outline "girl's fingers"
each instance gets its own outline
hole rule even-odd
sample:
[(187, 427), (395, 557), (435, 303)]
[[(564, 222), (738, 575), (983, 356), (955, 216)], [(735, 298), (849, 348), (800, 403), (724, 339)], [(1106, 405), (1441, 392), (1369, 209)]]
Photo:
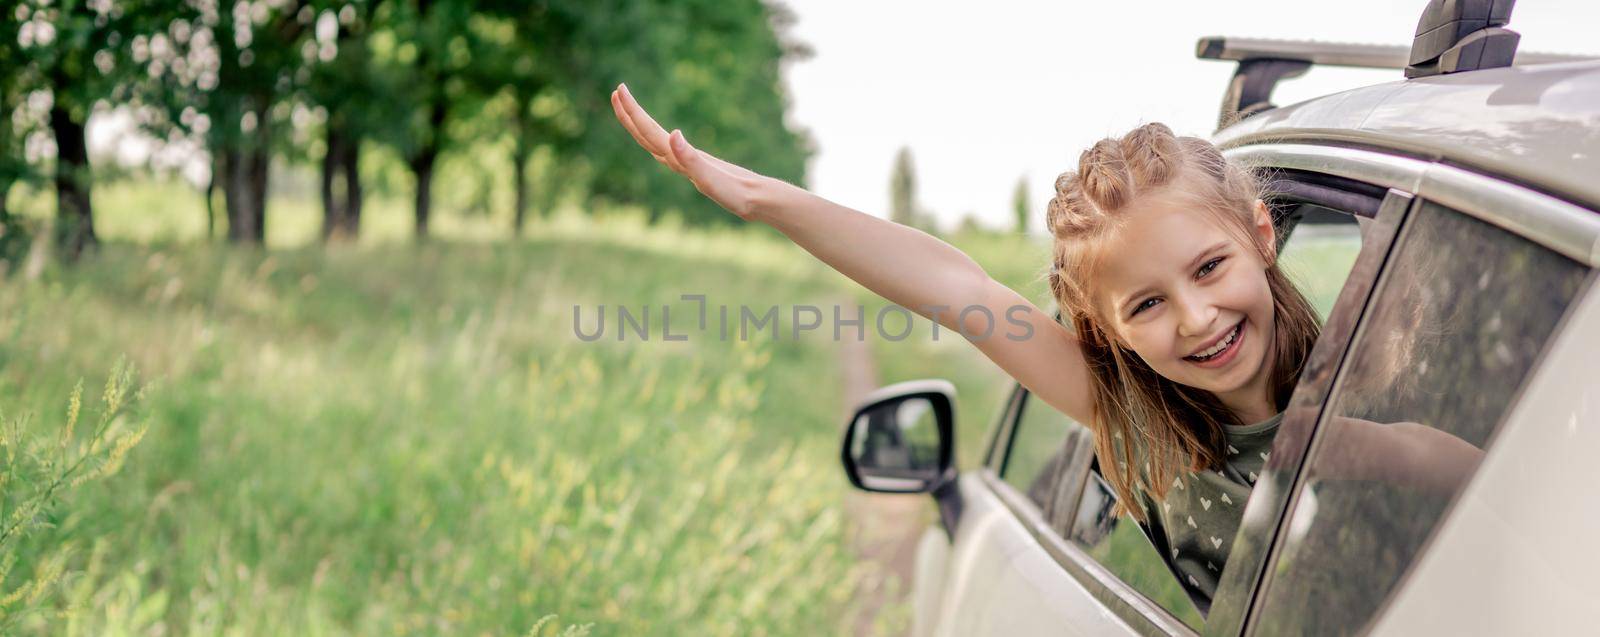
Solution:
[(670, 154), (667, 131), (656, 122), (639, 104), (632, 96), (625, 84), (619, 86), (619, 101), (630, 122), (634, 125), (635, 137), (644, 145), (654, 153), (666, 155)]
[(654, 158), (676, 172), (689, 178), (697, 190), (740, 217), (750, 218), (750, 185), (756, 182), (758, 176), (745, 169), (693, 148), (678, 129), (668, 133), (633, 98), (625, 85), (619, 85), (610, 98), (617, 118), (639, 145), (651, 153)]
[(616, 117), (623, 126), (639, 145), (654, 155), (660, 156), (665, 149), (657, 147), (639, 131), (637, 125), (632, 119), (623, 104), (620, 89), (613, 91), (611, 100)]
[(683, 167), (671, 154), (670, 148), (666, 142), (666, 134), (654, 120), (649, 120), (650, 124), (661, 133), (660, 138), (653, 138), (640, 128), (631, 111), (644, 112), (634, 101), (632, 110), (626, 104), (632, 101), (631, 96), (626, 95), (626, 86), (620, 86), (612, 95), (612, 104), (617, 118), (638, 144), (652, 154), (655, 159), (678, 173), (683, 173)]

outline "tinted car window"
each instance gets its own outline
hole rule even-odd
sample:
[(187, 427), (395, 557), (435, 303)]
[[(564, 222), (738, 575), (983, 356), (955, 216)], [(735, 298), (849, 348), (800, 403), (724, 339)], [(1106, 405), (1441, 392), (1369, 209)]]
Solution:
[(1320, 318), (1326, 319), (1345, 281), (1353, 267), (1361, 245), (1361, 236), (1357, 224), (1304, 225), (1293, 232), (1282, 247), (1281, 267), (1316, 309)]
[(1361, 631), (1388, 597), (1467, 478), (1537, 358), (1588, 273), (1579, 264), (1490, 225), (1427, 202), (1409, 218), (1321, 419), (1266, 588), (1258, 629), (1270, 634), (1347, 634)]
[(1014, 432), (1009, 454), (1001, 474), (1002, 479), (1026, 495), (1039, 509), (1044, 518), (1055, 532), (1064, 536), (1071, 525), (1071, 516), (1093, 455), (1093, 439), (1089, 430), (1048, 405), (1028, 394), (1024, 394), (1021, 413)]
[(1122, 581), (1141, 593), (1193, 628), (1200, 629), (1203, 617), (1183, 589), (1172, 570), (1154, 549), (1135, 521), (1126, 515), (1119, 517), (1111, 515), (1116, 500), (1113, 490), (1096, 474), (1089, 480), (1084, 489), (1069, 539)]

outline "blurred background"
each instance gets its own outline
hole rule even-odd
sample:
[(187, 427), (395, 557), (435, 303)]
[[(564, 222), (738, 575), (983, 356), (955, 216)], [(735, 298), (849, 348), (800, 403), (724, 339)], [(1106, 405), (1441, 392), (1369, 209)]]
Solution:
[[(693, 317), (701, 293), (710, 305), (882, 307), (883, 303), (765, 228), (742, 224), (652, 161), (612, 119), (607, 94), (623, 80), (658, 119), (711, 152), (856, 208), (939, 234), (1037, 303), (1046, 305), (1043, 211), (1055, 178), (1093, 141), (1151, 120), (1207, 136), (1232, 66), (1193, 59), (1196, 38), (1216, 34), (1408, 44), (1424, 2), (1081, 3), (719, 0), (10, 0), (0, 3), (0, 447), (0, 632), (11, 634), (903, 634), (909, 548), (932, 517), (926, 498), (851, 495), (836, 460), (839, 426), (863, 391), (901, 379), (947, 377), (959, 387), (957, 455), (970, 466), (1009, 381), (960, 338), (933, 339), (924, 320), (905, 341), (834, 339), (827, 328), (792, 338), (661, 340), (577, 339), (575, 308), (623, 305)], [(1512, 22), (1526, 51), (1589, 53), (1600, 8), (1586, 1), (1522, 2)], [(1398, 72), (1318, 69), (1281, 87), (1278, 104), (1401, 77)]]

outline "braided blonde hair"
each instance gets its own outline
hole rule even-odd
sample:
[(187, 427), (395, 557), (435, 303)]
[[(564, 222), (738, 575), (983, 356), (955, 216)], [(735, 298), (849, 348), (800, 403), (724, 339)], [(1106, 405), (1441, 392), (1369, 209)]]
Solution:
[[(1164, 124), (1150, 122), (1117, 139), (1105, 138), (1081, 155), (1078, 170), (1065, 172), (1056, 180), (1056, 194), (1047, 207), (1047, 223), (1054, 240), (1049, 286), (1063, 317), (1076, 329), (1094, 387), (1093, 431), (1102, 473), (1117, 493), (1119, 509), (1143, 520), (1141, 508), (1132, 505), (1140, 489), (1160, 501), (1180, 470), (1220, 469), (1226, 457), (1225, 425), (1244, 424), (1210, 392), (1179, 384), (1159, 375), (1106, 328), (1107, 318), (1092, 301), (1094, 274), (1101, 249), (1125, 219), (1125, 208), (1138, 197), (1170, 188), (1183, 188), (1229, 232), (1255, 247), (1264, 263), (1274, 308), (1275, 343), (1270, 385), (1277, 409), (1285, 408), (1305, 359), (1321, 328), (1313, 307), (1280, 270), (1276, 261), (1276, 246), (1252, 237), (1253, 203), (1263, 195), (1263, 186), (1251, 171), (1228, 161), (1212, 143), (1196, 137), (1178, 137)], [(1147, 473), (1138, 472), (1141, 457), (1149, 463)]]

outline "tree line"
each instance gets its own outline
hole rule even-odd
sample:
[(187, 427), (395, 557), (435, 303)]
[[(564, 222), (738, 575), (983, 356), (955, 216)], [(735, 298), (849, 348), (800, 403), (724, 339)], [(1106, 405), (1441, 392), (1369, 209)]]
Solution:
[[(442, 156), (504, 151), (512, 168), (513, 229), (549, 205), (551, 190), (567, 189), (592, 204), (634, 204), (648, 207), (652, 220), (673, 211), (692, 224), (730, 221), (686, 184), (635, 151), (632, 140), (610, 121), (609, 90), (622, 80), (698, 144), (765, 174), (800, 183), (810, 148), (805, 135), (784, 124), (787, 101), (780, 82), (780, 65), (808, 51), (786, 34), (795, 17), (784, 5), (759, 0), (23, 0), (0, 11), (0, 225), (15, 227), (5, 196), (21, 183), (54, 189), (56, 196), (55, 242), (69, 260), (94, 244), (94, 175), (86, 143), (89, 120), (115, 110), (132, 113), (140, 130), (161, 143), (191, 145), (211, 169), (205, 196), (210, 224), (221, 224), (231, 242), (259, 245), (265, 237), (266, 203), (274, 160), (316, 167), (326, 241), (346, 240), (359, 235), (364, 201), (361, 158), (380, 146), (394, 152), (408, 172), (417, 237), (428, 237), (435, 175)], [(538, 184), (528, 176), (534, 157), (548, 157), (551, 169)]]

